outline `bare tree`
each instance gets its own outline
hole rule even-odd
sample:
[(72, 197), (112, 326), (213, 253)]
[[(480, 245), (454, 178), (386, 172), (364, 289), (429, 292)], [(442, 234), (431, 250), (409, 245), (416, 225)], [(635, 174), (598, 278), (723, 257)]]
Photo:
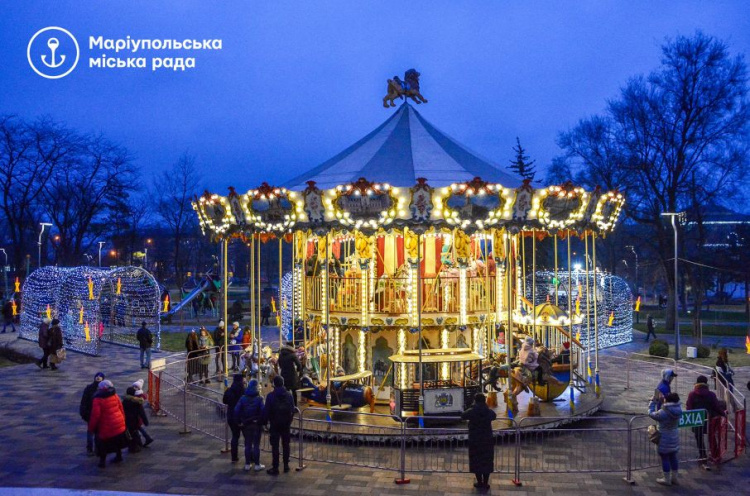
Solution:
[(164, 222), (170, 231), (174, 248), (173, 253), (173, 263), (177, 285), (182, 285), (188, 259), (185, 255), (186, 250), (182, 250), (182, 244), (189, 233), (197, 228), (197, 218), (190, 202), (198, 189), (201, 177), (196, 167), (195, 157), (185, 151), (171, 168), (157, 176), (154, 181), (154, 195), (157, 199), (157, 214)]
[[(748, 166), (748, 127), (750, 112), (747, 103), (747, 85), (746, 66), (741, 56), (732, 57), (723, 42), (699, 32), (692, 37), (680, 36), (662, 46), (662, 66), (648, 76), (632, 78), (621, 91), (620, 97), (609, 102), (607, 115), (583, 121), (574, 129), (561, 135), (560, 143), (570, 157), (576, 157), (581, 178), (593, 183), (606, 185), (608, 180), (617, 181), (627, 192), (626, 212), (629, 218), (648, 227), (665, 276), (669, 282), (669, 297), (672, 305), (676, 304), (672, 269), (672, 234), (670, 225), (660, 214), (664, 212), (688, 211), (694, 217), (693, 222), (700, 220), (700, 214), (711, 202), (729, 199), (741, 189), (736, 186), (744, 182)], [(674, 327), (671, 311), (666, 327)]]

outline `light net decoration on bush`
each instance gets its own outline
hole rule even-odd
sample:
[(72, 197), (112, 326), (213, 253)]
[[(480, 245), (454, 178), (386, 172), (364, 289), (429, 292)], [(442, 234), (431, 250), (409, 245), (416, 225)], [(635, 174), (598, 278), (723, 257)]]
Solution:
[(160, 349), (160, 325), (159, 321), (160, 295), (158, 284), (151, 274), (139, 267), (121, 267), (107, 269), (83, 266), (73, 268), (43, 267), (31, 273), (22, 286), (22, 304), (20, 337), (34, 341), (38, 340), (38, 329), (44, 317), (49, 316), (60, 320), (66, 348), (94, 355), (98, 355), (100, 341), (137, 347), (136, 333), (142, 322), (146, 322), (154, 337), (154, 349)]
[[(632, 341), (633, 310), (633, 296), (627, 283), (620, 277), (598, 271), (595, 278), (593, 271), (577, 270), (572, 271), (572, 280), (570, 280), (567, 271), (558, 270), (557, 275), (552, 271), (536, 271), (536, 292), (535, 305), (549, 301), (568, 313), (568, 288), (570, 287), (573, 313), (576, 311), (576, 301), (578, 300), (582, 322), (580, 326), (574, 326), (574, 332), (580, 332), (580, 340), (584, 349), (589, 349), (589, 339), (593, 345), (595, 317), (598, 321), (599, 349), (626, 343)], [(525, 282), (525, 297), (531, 302), (533, 293), (532, 276), (528, 275)]]

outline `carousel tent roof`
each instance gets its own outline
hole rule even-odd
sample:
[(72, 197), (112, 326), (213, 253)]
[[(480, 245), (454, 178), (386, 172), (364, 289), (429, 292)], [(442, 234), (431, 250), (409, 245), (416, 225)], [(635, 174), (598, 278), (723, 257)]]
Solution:
[(366, 136), (324, 163), (286, 182), (284, 186), (292, 190), (304, 190), (309, 180), (315, 181), (318, 188), (325, 189), (355, 181), (362, 177), (373, 182), (385, 182), (397, 187), (410, 187), (417, 183), (416, 178), (425, 177), (429, 185), (435, 187), (447, 186), (456, 182), (470, 181), (477, 176), (488, 182), (499, 183), (507, 187), (518, 187), (521, 183), (520, 179), (499, 169), (497, 165), (477, 155), (429, 123), (409, 103), (404, 103), (390, 118)]

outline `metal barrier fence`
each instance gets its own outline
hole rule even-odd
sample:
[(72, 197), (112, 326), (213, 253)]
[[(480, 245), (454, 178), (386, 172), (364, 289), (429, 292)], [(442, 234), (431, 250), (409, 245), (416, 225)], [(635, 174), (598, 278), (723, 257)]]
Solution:
[[(408, 473), (468, 473), (469, 469), (467, 429), (457, 426), (459, 417), (425, 417), (423, 428), (415, 417), (403, 419), (382, 414), (310, 408), (297, 411), (292, 427), (291, 454), (298, 462), (298, 470), (303, 469), (306, 461), (310, 461), (391, 471), (397, 474), (396, 483), (406, 483)], [(575, 423), (569, 423), (569, 417), (525, 418), (518, 420), (502, 418), (493, 423), (494, 453), (494, 472), (512, 475), (512, 480), (520, 486), (522, 474), (547, 473), (622, 473), (626, 481), (632, 481), (632, 472), (661, 466), (661, 461), (654, 444), (650, 442), (647, 430), (655, 422), (646, 415), (598, 416), (577, 417)], [(185, 380), (192, 359), (172, 357), (164, 370), (149, 373), (149, 385), (157, 389), (158, 395), (150, 394), (151, 402), (182, 424), (182, 432), (198, 431), (224, 442), (224, 449), (228, 450), (230, 435), (226, 422), (226, 407), (221, 401), (221, 392)], [(705, 374), (706, 367), (687, 366), (667, 360), (640, 359), (637, 355), (607, 357), (620, 372), (604, 378), (603, 383), (608, 387), (622, 386), (625, 391), (633, 390), (632, 405), (644, 410), (662, 368), (667, 364), (679, 374), (672, 386), (684, 401), (693, 384), (692, 375)], [(709, 381), (720, 397), (729, 397), (727, 416), (709, 421), (705, 445), (711, 462), (720, 463), (741, 455), (745, 446), (745, 400), (739, 392), (726, 390), (719, 381)], [(680, 462), (698, 461), (700, 457), (693, 428), (680, 428)], [(263, 434), (261, 444), (261, 451), (271, 452), (269, 435)]]

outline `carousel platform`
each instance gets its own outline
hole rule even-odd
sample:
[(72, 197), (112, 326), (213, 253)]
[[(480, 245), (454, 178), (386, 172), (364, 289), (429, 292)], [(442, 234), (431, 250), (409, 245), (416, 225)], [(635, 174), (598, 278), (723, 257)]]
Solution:
[[(329, 422), (326, 408), (310, 405), (302, 401), (298, 404), (302, 412), (304, 435), (323, 440), (348, 440), (363, 442), (385, 442), (400, 440), (402, 427), (400, 422), (389, 416), (389, 405), (376, 405), (372, 415), (368, 406), (359, 409), (337, 410), (332, 408)], [(554, 402), (540, 402), (540, 416), (528, 416), (529, 393), (523, 393), (518, 397), (519, 411), (514, 417), (514, 422), (510, 421), (500, 394), (499, 405), (494, 409), (497, 414), (497, 419), (493, 424), (493, 430), (507, 430), (509, 435), (514, 432), (517, 424), (522, 430), (530, 430), (560, 426), (573, 423), (598, 411), (603, 403), (603, 396), (597, 397), (593, 392), (582, 394), (576, 389), (574, 409), (571, 409), (568, 399), (569, 390)], [(406, 420), (404, 428), (410, 441), (445, 439), (465, 439), (469, 436), (466, 422), (452, 422), (447, 418), (435, 418), (425, 417), (425, 428), (420, 428), (417, 418), (411, 417)], [(296, 419), (292, 429), (297, 432), (298, 424)]]

